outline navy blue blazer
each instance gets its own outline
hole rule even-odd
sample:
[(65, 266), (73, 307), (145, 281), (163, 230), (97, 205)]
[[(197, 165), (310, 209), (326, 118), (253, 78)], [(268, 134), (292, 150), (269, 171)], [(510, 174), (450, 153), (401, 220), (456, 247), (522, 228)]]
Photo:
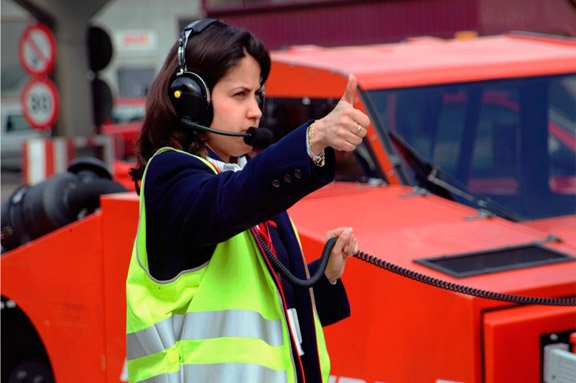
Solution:
[[(335, 173), (334, 151), (328, 147), (326, 151), (326, 165), (320, 168), (313, 164), (306, 152), (306, 124), (290, 133), (248, 161), (241, 171), (226, 171), (216, 175), (206, 164), (196, 158), (174, 151), (167, 151), (158, 155), (149, 163), (145, 176), (144, 190), (146, 205), (147, 233), (147, 247), (150, 271), (155, 278), (162, 280), (174, 278), (179, 272), (202, 265), (209, 260), (217, 244), (260, 223), (270, 220), (276, 221), (277, 229), (271, 229), (271, 237), (278, 257), (297, 277), (305, 278), (305, 270), (298, 241), (294, 234), (286, 210), (302, 198), (332, 181)], [(310, 292), (306, 288), (293, 287), (282, 279), (282, 286), (289, 306), (297, 309), (302, 334), (304, 354), (302, 358), (307, 382), (321, 382), (321, 377), (316, 346)], [(325, 276), (313, 289), (316, 306), (322, 325), (329, 325), (350, 315), (349, 303), (342, 282), (332, 286)], [(319, 262), (315, 261), (308, 265), (311, 275), (316, 271)]]

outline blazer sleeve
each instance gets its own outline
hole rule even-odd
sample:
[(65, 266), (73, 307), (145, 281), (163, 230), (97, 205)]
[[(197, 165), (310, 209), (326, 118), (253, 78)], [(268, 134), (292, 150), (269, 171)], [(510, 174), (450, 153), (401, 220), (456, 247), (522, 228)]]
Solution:
[(148, 217), (155, 220), (155, 227), (159, 227), (168, 232), (173, 240), (186, 243), (191, 247), (204, 247), (221, 242), (287, 209), (306, 195), (334, 180), (335, 168), (334, 152), (329, 148), (326, 152), (326, 166), (317, 168), (312, 162), (306, 152), (306, 129), (309, 124), (305, 124), (290, 133), (251, 159), (241, 171), (226, 171), (215, 175), (200, 159), (174, 151), (167, 151), (156, 156), (149, 163), (143, 187)]

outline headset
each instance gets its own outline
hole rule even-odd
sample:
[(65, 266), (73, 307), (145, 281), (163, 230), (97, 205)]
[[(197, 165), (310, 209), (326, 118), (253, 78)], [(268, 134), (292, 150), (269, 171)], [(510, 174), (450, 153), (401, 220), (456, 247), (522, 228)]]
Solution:
[[(194, 72), (188, 71), (186, 61), (186, 47), (189, 39), (193, 36), (201, 33), (208, 27), (219, 20), (208, 18), (194, 21), (185, 27), (181, 33), (178, 42), (178, 68), (169, 87), (169, 97), (172, 104), (180, 121), (189, 122), (186, 126), (190, 126), (190, 121), (195, 128), (210, 126), (213, 118), (213, 111), (210, 91), (206, 83), (201, 76)], [(262, 112), (264, 104), (264, 87), (262, 86), (257, 104)]]
[(199, 34), (209, 26), (216, 22), (216, 20), (208, 18), (194, 21), (185, 27), (181, 33), (178, 42), (178, 68), (169, 87), (169, 97), (179, 119), (188, 117), (198, 124), (210, 126), (213, 116), (210, 91), (204, 80), (196, 73), (188, 71), (185, 56), (187, 43), (190, 37), (194, 35)]

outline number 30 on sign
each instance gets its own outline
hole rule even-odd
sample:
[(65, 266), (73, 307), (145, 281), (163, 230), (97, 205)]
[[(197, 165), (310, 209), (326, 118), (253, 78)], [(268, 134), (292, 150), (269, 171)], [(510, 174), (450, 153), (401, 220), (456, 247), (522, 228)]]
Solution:
[(59, 101), (57, 88), (52, 81), (46, 78), (33, 78), (25, 86), (21, 96), (21, 104), (25, 118), (32, 128), (40, 130), (49, 129), (53, 127), (56, 121), (59, 107)]

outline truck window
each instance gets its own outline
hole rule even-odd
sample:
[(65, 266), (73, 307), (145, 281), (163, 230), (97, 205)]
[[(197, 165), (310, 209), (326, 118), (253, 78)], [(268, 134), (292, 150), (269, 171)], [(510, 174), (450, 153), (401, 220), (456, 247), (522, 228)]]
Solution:
[[(266, 103), (261, 125), (273, 131), (274, 135), (274, 141), (277, 141), (292, 130), (307, 121), (323, 117), (333, 109), (339, 100), (335, 99), (286, 98), (266, 98)], [(336, 152), (336, 180), (343, 181), (380, 183), (383, 179), (382, 173), (376, 162), (369, 146), (364, 142), (353, 152)]]
[(567, 75), (513, 79), (403, 89), (371, 91), (369, 95), (377, 111), (378, 125), (386, 132), (396, 133), (424, 161), (446, 172), (467, 190), (487, 197), (526, 219), (542, 218), (576, 213), (576, 74)]

